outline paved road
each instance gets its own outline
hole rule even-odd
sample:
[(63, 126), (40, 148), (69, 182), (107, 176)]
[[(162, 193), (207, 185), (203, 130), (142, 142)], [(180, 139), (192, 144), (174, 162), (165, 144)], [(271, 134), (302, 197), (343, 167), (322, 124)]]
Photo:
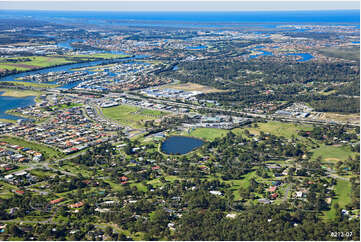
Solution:
[(349, 178), (339, 176), (336, 174), (330, 173), (329, 172), (328, 177), (331, 177), (335, 179), (341, 179), (339, 180), (349, 181)]
[(192, 104), (180, 103), (178, 103), (174, 101), (166, 100), (168, 101), (151, 98), (146, 98), (146, 99), (127, 93), (127, 97), (139, 98), (142, 100), (150, 99), (155, 102), (165, 104), (172, 105), (176, 105), (182, 107), (186, 107), (196, 109), (206, 109), (216, 111), (227, 111), (240, 114), (246, 116), (250, 116), (250, 117), (271, 119), (273, 118), (285, 121), (294, 122), (308, 123), (329, 124), (333, 124), (331, 123), (338, 124), (343, 124), (353, 126), (360, 126), (359, 124), (355, 124), (342, 122), (336, 122), (321, 120), (307, 119), (286, 117), (282, 117), (277, 115), (270, 114), (270, 115), (261, 114), (257, 114), (239, 111), (235, 111), (230, 109), (215, 108), (209, 107), (204, 107)]
[(287, 201), (288, 198), (288, 194), (291, 188), (292, 188), (292, 184), (288, 184), (285, 191), (283, 199), (284, 202)]

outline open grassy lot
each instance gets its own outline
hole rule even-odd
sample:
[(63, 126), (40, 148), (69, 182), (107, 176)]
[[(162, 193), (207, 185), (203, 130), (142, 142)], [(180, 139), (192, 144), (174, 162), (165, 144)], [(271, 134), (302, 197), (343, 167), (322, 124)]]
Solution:
[(3, 96), (20, 97), (34, 96), (38, 96), (41, 95), (41, 92), (37, 91), (29, 90), (23, 90), (5, 89), (0, 89), (0, 92), (4, 92), (0, 95)]
[(16, 69), (20, 71), (30, 70), (35, 69), (47, 67), (64, 64), (72, 63), (76, 62), (73, 60), (69, 60), (69, 59), (65, 57), (55, 56), (33, 56), (29, 57), (20, 57), (4, 58), (0, 58), (0, 69), (5, 69), (12, 70)]
[(165, 115), (170, 114), (169, 112), (165, 112), (157, 110), (145, 109), (141, 108), (143, 109), (140, 109), (136, 112), (143, 115), (157, 116), (161, 117)]
[(198, 128), (193, 130), (192, 130), (189, 132), (185, 133), (185, 135), (200, 138), (208, 141), (212, 141), (216, 138), (225, 136), (230, 131), (228, 130), (213, 128)]
[(34, 169), (30, 171), (31, 174), (37, 176), (41, 178), (44, 178), (54, 176), (57, 174), (55, 173), (50, 171), (46, 171), (42, 169)]
[(4, 58), (0, 58), (0, 71), (4, 71), (5, 69), (12, 70), (24, 71), (54, 66), (66, 64), (74, 63), (82, 61), (89, 61), (97, 59), (105, 59), (122, 58), (129, 57), (129, 55), (123, 55), (107, 53), (97, 53), (99, 54), (81, 55), (51, 56), (34, 56), (18, 57)]
[[(168, 114), (164, 112), (161, 112), (157, 113), (157, 111), (152, 110), (142, 109), (138, 107), (127, 105), (120, 105), (118, 106), (107, 108), (102, 108), (103, 115), (107, 118), (112, 119), (124, 125), (129, 126), (135, 128), (143, 127), (144, 122), (148, 120), (154, 120), (166, 115)], [(158, 115), (153, 115), (153, 114), (157, 114)]]
[(254, 127), (247, 129), (253, 134), (257, 134), (257, 135), (262, 131), (265, 133), (269, 133), (278, 136), (282, 136), (286, 138), (291, 138), (293, 134), (294, 135), (297, 136), (297, 134), (300, 130), (304, 130), (308, 131), (312, 130), (312, 126), (313, 125), (288, 123), (275, 121), (270, 121), (266, 123), (258, 123), (259, 127), (255, 128)]
[(336, 162), (341, 160), (341, 161), (345, 160), (350, 156), (354, 157), (356, 153), (351, 151), (349, 147), (345, 146), (336, 146), (321, 144), (319, 148), (310, 151), (312, 151), (313, 152), (312, 159), (316, 159), (317, 157), (321, 156), (321, 160), (325, 162)]
[(180, 90), (189, 91), (199, 91), (205, 93), (220, 92), (224, 92), (224, 90), (220, 90), (215, 88), (202, 85), (194, 83), (188, 82), (186, 83), (174, 84), (170, 84), (162, 86), (161, 89), (168, 88)]
[(63, 155), (63, 153), (45, 145), (37, 143), (26, 141), (22, 139), (17, 137), (13, 137), (5, 136), (6, 137), (1, 137), (0, 140), (3, 141), (10, 143), (8, 144), (18, 145), (24, 147), (29, 148), (33, 150), (37, 151), (43, 154), (45, 158), (55, 158), (62, 157)]
[(336, 197), (332, 200), (331, 210), (325, 212), (325, 217), (329, 219), (331, 219), (335, 218), (336, 214), (336, 210), (333, 208), (333, 204), (338, 203), (340, 208), (345, 208), (345, 206), (351, 202), (351, 185), (349, 181), (342, 180), (338, 179), (335, 188)]
[(7, 83), (11, 85), (22, 86), (29, 87), (46, 88), (54, 88), (59, 86), (61, 85), (54, 84), (42, 83), (38, 83), (23, 81), (5, 81), (1, 84)]

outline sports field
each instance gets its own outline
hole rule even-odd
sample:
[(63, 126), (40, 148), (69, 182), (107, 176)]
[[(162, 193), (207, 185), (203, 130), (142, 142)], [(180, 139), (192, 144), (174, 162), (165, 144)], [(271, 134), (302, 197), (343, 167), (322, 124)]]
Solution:
[(228, 130), (221, 129), (215, 128), (199, 128), (195, 129), (189, 130), (190, 131), (184, 134), (190, 136), (191, 136), (203, 139), (208, 141), (212, 141), (216, 138), (225, 136), (228, 132), (231, 132)]
[(351, 151), (349, 147), (343, 146), (336, 146), (321, 144), (319, 148), (312, 150), (313, 154), (311, 159), (316, 159), (317, 157), (321, 157), (321, 160), (325, 162), (333, 162), (342, 161), (346, 160), (349, 156), (354, 157), (356, 153)]

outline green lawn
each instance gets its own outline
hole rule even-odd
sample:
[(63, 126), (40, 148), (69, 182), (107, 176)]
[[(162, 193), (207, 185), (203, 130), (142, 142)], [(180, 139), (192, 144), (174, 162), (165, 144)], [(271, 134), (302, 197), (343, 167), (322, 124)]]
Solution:
[(349, 156), (353, 157), (356, 153), (351, 151), (349, 147), (345, 146), (336, 146), (321, 144), (319, 148), (310, 151), (312, 151), (313, 152), (312, 159), (315, 159), (321, 155), (322, 161), (327, 162), (334, 162), (346, 160)]
[(138, 110), (139, 114), (146, 115), (155, 116), (159, 116), (159, 117), (169, 114), (169, 112), (165, 112), (157, 110), (145, 109), (142, 109)]
[[(45, 56), (13, 57), (9, 58), (0, 58), (0, 70), (4, 69), (23, 71), (36, 69), (54, 66), (59, 65), (74, 63), (82, 61), (88, 61), (97, 59), (102, 58), (100, 59), (105, 59), (122, 58), (130, 56), (128, 55), (123, 55), (107, 53), (98, 53), (100, 54), (84, 55), (73, 55), (63, 56), (59, 55)], [(13, 62), (10, 60), (18, 60), (17, 62)]]
[(193, 130), (189, 133), (184, 134), (187, 135), (199, 138), (204, 139), (208, 141), (212, 141), (216, 138), (225, 136), (229, 131), (228, 130), (213, 128), (198, 128), (194, 130)]
[(18, 145), (24, 147), (29, 148), (33, 150), (37, 151), (43, 154), (45, 158), (58, 158), (63, 156), (63, 153), (45, 145), (32, 142), (26, 141), (20, 138), (14, 137), (2, 137), (0, 140), (3, 141), (7, 142), (11, 144)]
[(41, 178), (51, 177), (52, 176), (57, 174), (52, 172), (51, 172), (40, 169), (34, 169), (30, 171), (31, 174), (37, 176)]
[[(0, 58), (0, 69), (5, 69), (12, 70), (16, 69), (20, 71), (35, 69), (47, 67), (64, 64), (72, 63), (77, 62), (60, 56), (33, 56), (31, 57), (20, 57), (4, 58)], [(6, 61), (10, 59), (13, 60), (21, 60), (17, 62), (14, 62)], [(26, 59), (31, 59), (28, 61), (24, 60)]]
[(60, 86), (60, 85), (55, 84), (41, 83), (37, 83), (25, 81), (5, 81), (1, 83), (8, 83), (12, 85), (21, 86), (31, 87), (48, 88), (54, 88)]
[(213, 176), (215, 175), (209, 175), (206, 179), (210, 181), (213, 180), (218, 180), (227, 184), (231, 185), (230, 189), (232, 190), (234, 197), (235, 195), (235, 200), (237, 200), (241, 199), (239, 191), (240, 188), (246, 188), (251, 184), (249, 183), (251, 178), (256, 178), (256, 172), (254, 171), (252, 171), (243, 176), (241, 179), (235, 180), (228, 180), (226, 181), (219, 177), (217, 178)]
[(145, 186), (140, 182), (136, 183), (132, 183), (131, 182), (130, 187), (135, 187), (133, 186), (137, 187), (138, 191), (148, 192), (147, 191), (147, 187)]
[[(138, 128), (143, 127), (144, 122), (148, 120), (154, 120), (160, 117), (158, 117), (147, 115), (141, 113), (153, 111), (153, 110), (142, 109), (137, 107), (128, 105), (121, 105), (117, 106), (108, 108), (102, 108), (102, 111), (105, 117), (111, 119), (115, 120), (120, 123), (134, 128)], [(167, 114), (163, 112), (160, 114), (162, 115), (162, 116)], [(137, 112), (141, 109), (141, 112)]]
[(351, 183), (348, 181), (346, 181), (338, 179), (335, 188), (336, 197), (332, 200), (331, 210), (330, 210), (326, 212), (325, 213), (326, 218), (331, 219), (335, 218), (336, 214), (336, 212), (333, 206), (336, 203), (338, 203), (340, 208), (345, 208), (345, 206), (351, 202)]
[(308, 131), (312, 130), (312, 125), (302, 124), (289, 123), (274, 121), (270, 121), (266, 123), (257, 123), (259, 127), (255, 128), (254, 129), (252, 124), (252, 128), (248, 128), (249, 132), (257, 135), (262, 131), (265, 133), (269, 133), (278, 136), (283, 136), (286, 138), (291, 138), (293, 134), (294, 135), (297, 136), (297, 135), (300, 130), (304, 130)]

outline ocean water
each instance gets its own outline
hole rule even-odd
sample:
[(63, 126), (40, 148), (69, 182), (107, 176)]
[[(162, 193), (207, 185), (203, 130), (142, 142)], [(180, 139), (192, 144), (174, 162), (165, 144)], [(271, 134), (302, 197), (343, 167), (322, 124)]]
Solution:
[(195, 23), (199, 24), (214, 23), (221, 25), (226, 23), (231, 24), (256, 24), (256, 23), (268, 25), (272, 23), (309, 23), (332, 24), (355, 24), (359, 26), (360, 20), (360, 10), (325, 10), (321, 11), (317, 10), (311, 11), (257, 11), (221, 12), (112, 12), (90, 11), (45, 11), (15, 10), (0, 10), (0, 18), (28, 18), (46, 20), (56, 19), (56, 22), (70, 22), (75, 20), (93, 24), (107, 24), (116, 25), (125, 21), (129, 24), (148, 24), (152, 22), (159, 22), (165, 25), (176, 22), (186, 24)]

